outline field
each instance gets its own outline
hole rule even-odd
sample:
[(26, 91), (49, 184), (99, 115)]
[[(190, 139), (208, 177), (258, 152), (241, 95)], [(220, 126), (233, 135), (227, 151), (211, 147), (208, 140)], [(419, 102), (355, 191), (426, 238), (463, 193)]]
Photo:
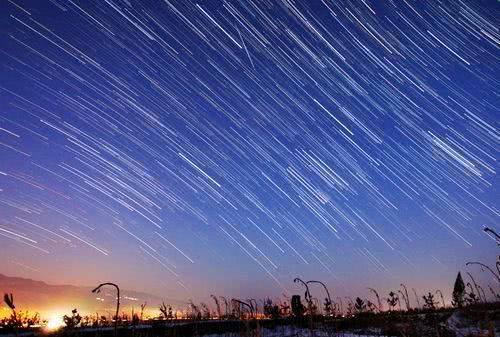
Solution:
[[(216, 319), (197, 320), (183, 319), (173, 320), (155, 319), (133, 322), (122, 321), (117, 324), (116, 336), (143, 337), (163, 336), (167, 337), (188, 336), (197, 336), (216, 337), (220, 336), (283, 337), (315, 336), (348, 337), (362, 336), (369, 337), (375, 336), (384, 337), (394, 336), (409, 337), (490, 337), (499, 336), (500, 330), (500, 303), (472, 305), (460, 310), (449, 308), (430, 310), (397, 311), (377, 313), (366, 313), (349, 317), (327, 317), (319, 315), (314, 316), (292, 317), (272, 319), (259, 319), (253, 318), (220, 320)], [(7, 336), (53, 336), (110, 337), (115, 335), (114, 322), (107, 324), (94, 324), (90, 326), (64, 327), (57, 329), (48, 329), (44, 327), (30, 327), (14, 329), (5, 326), (0, 330), (0, 334)]]

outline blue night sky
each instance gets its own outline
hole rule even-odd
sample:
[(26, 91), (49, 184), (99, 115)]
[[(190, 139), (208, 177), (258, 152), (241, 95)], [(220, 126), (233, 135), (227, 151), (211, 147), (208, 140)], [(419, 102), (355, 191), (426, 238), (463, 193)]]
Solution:
[(0, 7), (0, 273), (58, 283), (90, 285), (111, 280), (127, 288), (180, 299), (207, 299), (210, 293), (245, 298), (297, 293), (294, 277), (325, 280), (335, 296), (368, 295), (366, 288), (397, 289), (402, 281), (421, 292), (441, 288), (448, 294), (458, 270), (473, 272), (485, 286), (494, 281), (475, 267), (465, 268), (465, 262), (476, 259), (492, 265), (498, 252), (494, 240), (483, 232), (484, 225), (499, 230), (498, 177), (500, 66), (499, 1), (221, 1), (49, 0), (45, 1), (1, 0)]

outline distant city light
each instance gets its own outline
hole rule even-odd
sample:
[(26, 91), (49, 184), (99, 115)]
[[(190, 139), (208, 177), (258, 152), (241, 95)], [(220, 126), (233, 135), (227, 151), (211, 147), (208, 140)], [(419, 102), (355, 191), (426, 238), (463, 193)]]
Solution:
[(64, 322), (63, 317), (62, 315), (53, 315), (48, 321), (46, 327), (47, 329), (52, 331), (57, 330), (62, 327), (64, 326)]

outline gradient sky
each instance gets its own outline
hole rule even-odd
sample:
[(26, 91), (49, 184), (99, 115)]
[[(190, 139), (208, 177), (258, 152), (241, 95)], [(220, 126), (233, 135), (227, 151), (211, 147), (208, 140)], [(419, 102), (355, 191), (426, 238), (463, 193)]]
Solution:
[[(1, 273), (61, 284), (93, 285), (101, 281), (113, 281), (127, 288), (180, 299), (206, 299), (210, 293), (247, 298), (298, 292), (293, 277), (324, 280), (335, 295), (367, 295), (366, 286), (396, 290), (401, 282), (422, 291), (440, 288), (449, 291), (458, 270), (470, 259), (493, 264), (498, 247), (482, 230), (485, 225), (500, 230), (498, 203), (498, 171), (500, 84), (499, 1), (221, 1), (49, 0), (45, 1), (1, 0), (0, 7), (0, 233)], [(493, 281), (478, 269), (469, 268), (485, 286)]]

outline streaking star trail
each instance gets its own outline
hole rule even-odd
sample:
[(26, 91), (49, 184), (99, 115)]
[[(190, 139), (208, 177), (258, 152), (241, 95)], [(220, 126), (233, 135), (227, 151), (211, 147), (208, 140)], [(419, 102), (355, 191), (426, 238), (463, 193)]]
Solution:
[(305, 275), (324, 280), (340, 293), (374, 284), (382, 288), (408, 280), (417, 289), (429, 279), (443, 287), (467, 258), (494, 256), (491, 238), (483, 233), (483, 227), (499, 228), (497, 163), (500, 135), (497, 129), (500, 103), (499, 2), (495, 1), (238, 1), (137, 1), (115, 0), (93, 1), (59, 0), (41, 1), (7, 0), (0, 2), (0, 238), (3, 272), (52, 281), (86, 284), (112, 280), (134, 289), (152, 289), (159, 294), (175, 292), (180, 299), (226, 293), (244, 296), (289, 292), (294, 276)]

